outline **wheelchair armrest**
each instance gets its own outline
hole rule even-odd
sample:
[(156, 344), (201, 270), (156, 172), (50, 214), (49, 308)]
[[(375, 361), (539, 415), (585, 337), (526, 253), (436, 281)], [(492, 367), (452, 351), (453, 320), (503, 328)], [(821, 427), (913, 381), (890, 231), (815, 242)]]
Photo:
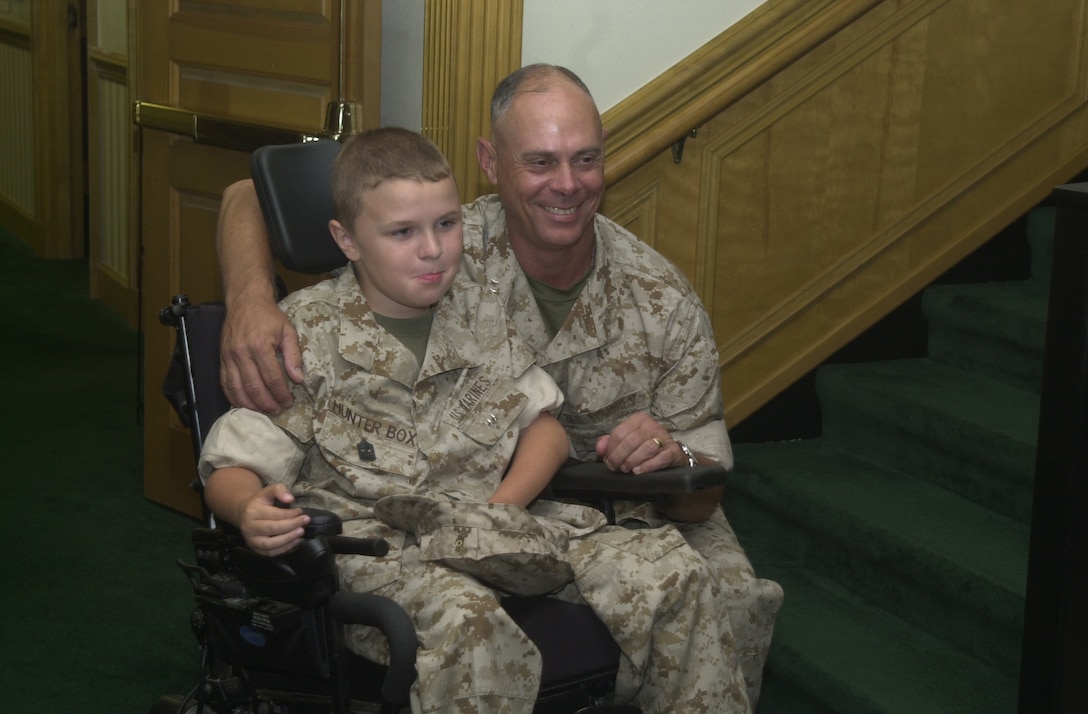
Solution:
[(551, 482), (551, 492), (557, 496), (587, 499), (617, 499), (648, 500), (657, 495), (690, 493), (700, 490), (724, 485), (727, 479), (727, 470), (718, 464), (692, 467), (677, 467), (639, 474), (624, 473), (611, 470), (603, 462), (595, 461), (582, 462), (572, 459), (561, 467)]
[(417, 648), (417, 638), (414, 625), (407, 613), (395, 602), (385, 597), (369, 593), (356, 593), (340, 591), (333, 595), (329, 602), (330, 613), (342, 624), (355, 624), (376, 627), (386, 639), (389, 651), (389, 663), (382, 685), (382, 696), (388, 701), (409, 701), (409, 689), (416, 678), (415, 664)]
[(327, 536), (326, 539), (333, 551), (339, 555), (359, 555), (373, 557), (383, 557), (389, 553), (389, 543), (382, 538), (367, 538), (336, 535), (338, 536)]

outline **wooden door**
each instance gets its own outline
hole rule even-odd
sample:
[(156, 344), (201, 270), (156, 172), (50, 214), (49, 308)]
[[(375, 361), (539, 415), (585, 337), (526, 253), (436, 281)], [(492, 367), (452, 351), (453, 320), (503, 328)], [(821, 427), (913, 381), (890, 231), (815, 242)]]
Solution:
[(158, 322), (158, 313), (176, 293), (186, 293), (194, 303), (222, 299), (214, 245), (220, 195), (227, 185), (248, 175), (249, 152), (263, 144), (297, 142), (302, 135), (321, 133), (327, 105), (338, 98), (359, 103), (358, 128), (379, 125), (381, 0), (207, 0), (200, 3), (168, 2), (134, 3), (134, 112), (140, 129), (139, 166), (141, 274), (140, 307), (143, 348), (144, 410), (144, 485), (147, 498), (194, 516), (200, 513), (199, 501), (189, 486), (195, 474), (189, 437), (162, 395), (161, 387), (174, 341), (173, 331)]

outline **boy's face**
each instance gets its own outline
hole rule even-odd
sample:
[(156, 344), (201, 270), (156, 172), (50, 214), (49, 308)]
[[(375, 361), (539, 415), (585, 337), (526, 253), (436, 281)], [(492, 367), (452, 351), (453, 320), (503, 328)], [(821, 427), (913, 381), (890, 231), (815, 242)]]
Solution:
[(410, 318), (423, 316), (449, 289), (459, 268), (463, 246), (461, 206), (455, 181), (450, 177), (437, 182), (396, 179), (382, 182), (378, 187), (365, 192), (359, 214), (348, 231), (336, 220), (330, 222), (330, 230), (346, 257), (352, 261), (363, 293), (374, 312), (392, 318)]

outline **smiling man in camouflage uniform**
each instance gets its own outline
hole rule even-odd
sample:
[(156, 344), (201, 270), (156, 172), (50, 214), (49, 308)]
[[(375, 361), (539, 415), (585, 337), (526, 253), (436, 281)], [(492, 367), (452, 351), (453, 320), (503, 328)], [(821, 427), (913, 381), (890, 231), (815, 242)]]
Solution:
[[(535, 353), (537, 361), (564, 390), (565, 403), (559, 416), (580, 459), (602, 457), (612, 468), (635, 473), (708, 460), (731, 468), (734, 462), (723, 416), (717, 349), (708, 316), (689, 281), (674, 265), (620, 226), (597, 213), (603, 194), (604, 134), (595, 104), (582, 80), (564, 68), (536, 64), (514, 72), (497, 87), (492, 102), (492, 139), (478, 141), (477, 154), (482, 168), (498, 189), (498, 196), (486, 196), (465, 207), (465, 270), (472, 278), (506, 296), (507, 314)], [(656, 527), (673, 521), (718, 576), (724, 607), (752, 705), (757, 701), (776, 614), (784, 596), (778, 583), (758, 578), (719, 506), (721, 489), (712, 489), (666, 501), (617, 504), (618, 521)]]

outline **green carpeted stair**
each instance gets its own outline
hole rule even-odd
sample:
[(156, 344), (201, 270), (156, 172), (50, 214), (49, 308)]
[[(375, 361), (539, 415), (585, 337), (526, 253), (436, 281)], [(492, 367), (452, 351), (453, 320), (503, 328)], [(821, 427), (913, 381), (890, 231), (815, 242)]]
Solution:
[(1054, 209), (1035, 208), (1026, 222), (1032, 254), (1032, 278), (1023, 281), (935, 285), (925, 289), (920, 303), (928, 326), (928, 357), (823, 365), (814, 376), (823, 429), (817, 438), (736, 445), (736, 466), (725, 508), (760, 575), (777, 579), (786, 589), (758, 710), (761, 714), (821, 712), (886, 714), (1015, 712), (1031, 498)]

